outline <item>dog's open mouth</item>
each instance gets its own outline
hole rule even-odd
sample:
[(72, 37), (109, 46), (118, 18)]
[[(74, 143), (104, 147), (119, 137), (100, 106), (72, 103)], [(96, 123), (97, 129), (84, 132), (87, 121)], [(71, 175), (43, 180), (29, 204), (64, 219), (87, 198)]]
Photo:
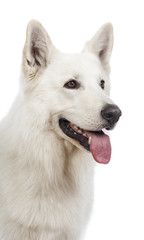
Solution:
[(65, 134), (69, 137), (78, 141), (84, 148), (92, 153), (93, 157), (98, 163), (102, 163), (106, 164), (110, 161), (111, 155), (111, 146), (109, 136), (105, 134), (104, 133), (102, 130), (93, 132), (84, 130), (76, 126), (67, 120), (63, 118), (62, 117), (59, 121), (59, 123), (60, 127)]

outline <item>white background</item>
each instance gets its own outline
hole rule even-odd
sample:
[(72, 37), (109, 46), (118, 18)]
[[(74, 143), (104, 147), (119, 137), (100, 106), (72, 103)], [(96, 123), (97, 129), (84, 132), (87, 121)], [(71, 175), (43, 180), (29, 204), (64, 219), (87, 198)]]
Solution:
[(105, 0), (94, 1), (88, 0), (84, 1), (78, 0), (55, 0), (47, 1), (41, 0), (37, 1), (29, 0), (22, 1), (18, 0), (8, 1), (1, 1), (0, 8), (0, 119), (6, 114), (16, 95), (18, 88), (22, 51), (25, 39), (25, 31), (28, 21), (33, 18), (39, 20), (47, 30), (57, 48), (64, 52), (74, 53), (75, 52), (80, 52), (83, 48), (85, 41), (89, 40), (101, 25), (110, 21), (114, 25), (115, 41), (114, 48), (111, 60), (111, 65), (112, 69), (111, 76), (111, 82), (112, 88), (111, 95), (113, 99), (122, 109), (123, 115), (118, 125), (111, 134), (111, 140), (113, 148), (113, 152), (111, 161), (108, 166), (100, 165), (96, 165), (95, 186), (95, 201), (92, 216), (87, 229), (85, 239), (96, 240), (126, 240), (131, 239), (140, 240), (144, 240), (144, 140), (144, 133), (143, 129), (144, 121), (144, 75), (143, 71), (144, 67), (144, 10), (143, 1), (123, 0), (118, 1), (114, 0)]

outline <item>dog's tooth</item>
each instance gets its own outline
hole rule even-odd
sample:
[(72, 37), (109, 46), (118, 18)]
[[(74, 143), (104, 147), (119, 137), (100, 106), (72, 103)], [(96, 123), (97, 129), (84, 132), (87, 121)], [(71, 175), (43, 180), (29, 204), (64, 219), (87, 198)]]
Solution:
[(75, 124), (74, 127), (77, 131), (78, 129), (78, 128)]
[(90, 146), (91, 142), (91, 135), (88, 140), (88, 143)]
[(83, 136), (86, 137), (87, 136), (86, 133), (83, 133)]
[(82, 134), (82, 132), (79, 128), (78, 133)]

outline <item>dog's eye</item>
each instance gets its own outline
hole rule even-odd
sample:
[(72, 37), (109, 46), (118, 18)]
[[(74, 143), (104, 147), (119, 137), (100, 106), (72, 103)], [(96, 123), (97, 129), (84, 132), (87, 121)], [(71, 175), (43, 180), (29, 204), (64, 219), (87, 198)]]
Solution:
[(100, 83), (101, 88), (104, 89), (105, 85), (105, 81), (103, 80), (101, 80)]
[(80, 85), (76, 80), (70, 80), (69, 82), (65, 83), (64, 87), (70, 89), (77, 89), (81, 86)]

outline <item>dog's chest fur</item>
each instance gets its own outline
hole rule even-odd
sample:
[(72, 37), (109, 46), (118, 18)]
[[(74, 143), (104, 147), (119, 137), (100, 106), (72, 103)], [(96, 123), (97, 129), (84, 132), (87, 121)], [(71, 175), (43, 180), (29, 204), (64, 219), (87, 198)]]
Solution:
[[(86, 224), (92, 203), (93, 173), (93, 160), (89, 159), (89, 155), (74, 147), (69, 143), (56, 136), (51, 130), (47, 135), (36, 128), (31, 128), (29, 136), (26, 134), (28, 126), (25, 129), (23, 135), (15, 135), (15, 144), (9, 135), (12, 130), (12, 126), (8, 126), (5, 121), (4, 127), (0, 129), (0, 156), (2, 167), (0, 171), (1, 192), (0, 203), (2, 205), (0, 222), (2, 230), (0, 234), (1, 240), (21, 239), (22, 240), (29, 239), (27, 240), (36, 239), (46, 240), (57, 239), (77, 239), (81, 231), (81, 229)], [(13, 145), (17, 145), (17, 151), (13, 149)], [(7, 127), (8, 133), (4, 132)], [(5, 146), (7, 149), (7, 153), (5, 153)], [(5, 231), (4, 229), (9, 229), (9, 231)], [(69, 234), (72, 238), (68, 238)]]

